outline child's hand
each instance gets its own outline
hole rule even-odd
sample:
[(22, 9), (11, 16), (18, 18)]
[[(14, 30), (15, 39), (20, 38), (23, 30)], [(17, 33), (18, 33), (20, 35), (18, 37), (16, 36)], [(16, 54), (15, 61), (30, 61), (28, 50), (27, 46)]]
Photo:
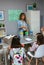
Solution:
[(27, 29), (27, 27), (25, 26), (21, 26), (21, 28)]
[(20, 44), (24, 47), (26, 45), (22, 44)]
[(44, 27), (43, 28), (42, 26), (41, 31), (44, 31)]

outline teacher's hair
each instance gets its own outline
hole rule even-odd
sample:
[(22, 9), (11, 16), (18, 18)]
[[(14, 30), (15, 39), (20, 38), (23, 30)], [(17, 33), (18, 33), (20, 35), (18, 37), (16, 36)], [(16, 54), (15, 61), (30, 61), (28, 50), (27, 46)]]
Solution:
[(21, 13), (19, 19), (20, 20), (22, 20), (22, 15), (24, 15), (25, 16), (24, 20), (26, 23), (26, 16), (25, 13)]

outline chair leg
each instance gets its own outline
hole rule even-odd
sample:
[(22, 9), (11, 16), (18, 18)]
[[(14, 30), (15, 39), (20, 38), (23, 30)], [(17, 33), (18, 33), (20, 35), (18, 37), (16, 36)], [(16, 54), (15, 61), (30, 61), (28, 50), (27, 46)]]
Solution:
[(31, 62), (33, 58), (32, 59), (32, 56), (30, 60), (27, 56), (28, 64), (29, 65), (30, 65)]
[(29, 60), (29, 65), (30, 65), (33, 58), (31, 56), (30, 62)]
[(30, 63), (31, 62), (33, 58), (31, 57)]
[(38, 59), (36, 59), (36, 65), (38, 65)]
[(42, 61), (44, 64), (44, 57), (42, 57)]

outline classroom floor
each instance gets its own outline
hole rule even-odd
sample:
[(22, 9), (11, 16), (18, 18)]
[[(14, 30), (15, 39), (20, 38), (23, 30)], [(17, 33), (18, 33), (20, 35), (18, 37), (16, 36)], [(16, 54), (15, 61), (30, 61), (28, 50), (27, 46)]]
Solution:
[[(2, 54), (0, 54), (0, 65), (5, 65), (5, 61)], [(31, 63), (31, 65), (35, 65), (35, 59), (33, 59)], [(40, 60), (38, 65), (44, 65), (44, 63)], [(10, 62), (7, 58), (9, 57), (5, 58), (7, 59), (7, 65), (10, 65)], [(29, 65), (27, 61), (28, 60), (25, 60), (25, 64), (23, 65)], [(26, 48), (28, 47), (27, 45)]]
[[(0, 55), (0, 65), (5, 65), (4, 61), (2, 59), (2, 55)], [(31, 65), (35, 65), (35, 59), (33, 59), (31, 63)], [(44, 63), (40, 60), (39, 64), (37, 65), (44, 65)], [(25, 60), (25, 64), (23, 65), (29, 65), (27, 61), (28, 60)], [(7, 61), (7, 65), (10, 65), (10, 61), (8, 59)]]

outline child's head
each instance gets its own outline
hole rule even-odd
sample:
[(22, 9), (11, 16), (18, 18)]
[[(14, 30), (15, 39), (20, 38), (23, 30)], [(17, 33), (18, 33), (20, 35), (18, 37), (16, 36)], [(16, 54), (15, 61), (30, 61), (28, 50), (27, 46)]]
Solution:
[(38, 34), (40, 35), (37, 35), (37, 44), (40, 45), (44, 44), (44, 38), (42, 34)]
[(44, 36), (44, 27), (43, 28), (42, 26), (41, 31)]
[(20, 18), (18, 19), (25, 21), (26, 23), (26, 17), (25, 13), (21, 13), (20, 16)]
[(17, 48), (22, 47), (22, 44), (21, 46), (19, 37), (15, 36), (14, 36), (11, 43), (11, 48)]
[(43, 34), (41, 33), (36, 33), (36, 39), (38, 35)]
[(37, 36), (41, 34), (42, 33), (38, 33), (36, 34)]

